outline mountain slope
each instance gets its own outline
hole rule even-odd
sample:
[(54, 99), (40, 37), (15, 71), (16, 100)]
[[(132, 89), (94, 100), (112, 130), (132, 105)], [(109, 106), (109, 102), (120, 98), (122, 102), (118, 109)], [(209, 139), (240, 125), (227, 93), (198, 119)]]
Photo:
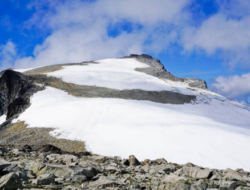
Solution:
[[(250, 120), (250, 114), (249, 107), (227, 99), (222, 96), (207, 90), (205, 82), (201, 80), (178, 78), (166, 71), (159, 61), (145, 55), (137, 56), (132, 56), (120, 59), (110, 59), (76, 64), (58, 65), (50, 66), (27, 70), (22, 73), (30, 77), (34, 82), (46, 88), (35, 93), (30, 100), (31, 104), (25, 111), (12, 120), (12, 124), (24, 121), (30, 128), (54, 128), (50, 133), (53, 137), (86, 142), (87, 149), (95, 153), (112, 156), (116, 155), (124, 157), (134, 154), (140, 159), (148, 158), (152, 159), (163, 157), (170, 161), (182, 164), (192, 162), (203, 167), (222, 168), (242, 168), (250, 170), (249, 158), (250, 134), (249, 126)], [(5, 115), (1, 115), (0, 123), (5, 121)], [(4, 124), (5, 128), (10, 124)]]

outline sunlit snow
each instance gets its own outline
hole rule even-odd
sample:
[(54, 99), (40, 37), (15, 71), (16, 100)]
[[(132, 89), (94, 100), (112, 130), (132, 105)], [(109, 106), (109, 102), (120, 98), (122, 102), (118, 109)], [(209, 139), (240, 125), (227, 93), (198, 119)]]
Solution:
[(6, 118), (6, 117), (5, 113), (4, 115), (0, 116), (0, 125), (5, 122)]
[[(137, 68), (145, 68), (149, 66), (134, 59), (108, 59), (104, 60), (97, 61), (98, 63), (94, 64), (90, 64), (87, 66), (64, 66), (63, 69), (53, 72), (46, 74), (50, 76), (61, 78), (66, 82), (82, 85), (86, 85), (104, 87), (121, 90), (128, 89), (137, 89), (157, 91), (167, 90), (176, 91), (170, 84), (162, 80), (147, 74), (134, 70)], [(175, 83), (175, 85), (185, 85), (180, 87), (187, 87), (187, 85), (180, 83)]]
[(167, 161), (183, 164), (189, 162), (205, 167), (218, 168), (242, 168), (250, 170), (250, 164), (249, 160), (250, 156), (250, 132), (249, 128), (250, 118), (250, 112), (244, 109), (241, 105), (236, 105), (229, 101), (223, 101), (202, 96), (198, 97), (197, 102), (192, 104), (176, 105), (155, 103), (147, 101), (141, 101), (117, 99), (105, 98), (80, 98), (72, 96), (63, 91), (48, 87), (47, 86), (46, 90), (35, 93), (31, 99), (31, 105), (25, 112), (21, 114), (17, 120), (24, 121), (31, 127), (51, 127), (55, 128), (53, 135), (73, 140), (81, 140), (87, 143), (88, 149), (96, 153), (105, 155), (127, 157), (133, 153), (141, 160), (148, 158), (153, 159), (164, 157)]

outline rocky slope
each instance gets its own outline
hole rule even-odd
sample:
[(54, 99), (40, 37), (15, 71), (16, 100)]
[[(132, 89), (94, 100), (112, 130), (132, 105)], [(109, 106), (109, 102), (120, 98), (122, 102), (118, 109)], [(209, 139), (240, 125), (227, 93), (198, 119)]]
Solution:
[[(147, 55), (130, 55), (130, 56), (118, 59), (110, 59), (78, 63), (54, 65), (19, 71), (9, 70), (1, 72), (0, 77), (0, 144), (5, 146), (12, 145), (21, 150), (24, 145), (29, 144), (35, 150), (45, 144), (51, 144), (67, 152), (77, 152), (90, 151), (97, 154), (111, 156), (104, 159), (111, 160), (109, 164), (122, 162), (115, 161), (115, 155), (125, 158), (134, 153), (141, 160), (148, 158), (152, 160), (161, 157), (180, 164), (191, 162), (206, 167), (223, 169), (228, 168), (250, 170), (249, 157), (250, 132), (249, 128), (250, 118), (250, 108), (245, 105), (235, 102), (208, 90), (204, 80), (181, 78), (176, 77), (166, 70), (160, 61)], [(207, 183), (209, 188), (213, 187), (226, 189), (224, 176), (227, 171), (219, 170), (221, 178), (217, 181), (209, 176), (202, 183)], [(199, 180), (193, 177), (184, 180), (185, 187), (194, 189)], [(156, 173), (157, 181), (163, 180), (167, 176)], [(234, 187), (242, 185), (247, 187), (247, 183), (237, 182), (245, 180), (238, 180)], [(40, 160), (36, 153), (27, 159)], [(131, 175), (139, 171), (127, 169)], [(184, 166), (175, 164), (177, 168), (172, 173)], [(247, 171), (239, 175), (248, 176)], [(105, 176), (109, 176), (109, 173), (101, 172)], [(90, 160), (96, 156), (87, 156)], [(136, 179), (138, 183), (141, 183), (141, 179)], [(38, 162), (45, 162), (43, 158)], [(125, 185), (124, 188), (131, 187)]]
[(177, 190), (250, 190), (250, 172), (247, 172), (242, 169), (233, 170), (229, 169), (223, 170), (204, 168), (189, 163), (182, 165), (171, 163), (162, 158), (162, 159), (138, 161), (136, 157), (132, 155), (127, 159), (122, 159), (117, 156), (113, 157), (109, 157), (97, 155), (92, 155), (88, 152), (74, 153), (64, 152), (58, 148), (51, 145), (40, 146), (37, 150), (33, 150), (31, 146), (26, 145), (22, 149), (18, 149), (8, 146), (0, 146), (0, 189), (80, 189), (93, 189), (140, 190), (156, 190), (160, 189)]

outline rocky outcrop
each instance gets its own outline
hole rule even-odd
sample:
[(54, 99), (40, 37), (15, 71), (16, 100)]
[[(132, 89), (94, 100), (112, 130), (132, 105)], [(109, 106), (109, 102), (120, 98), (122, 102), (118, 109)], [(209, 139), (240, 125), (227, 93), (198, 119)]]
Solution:
[(119, 90), (101, 87), (94, 86), (78, 85), (71, 83), (69, 83), (65, 82), (58, 78), (52, 77), (48, 77), (45, 75), (31, 75), (32, 77), (37, 83), (42, 84), (46, 86), (52, 86), (52, 87), (67, 91), (69, 93), (75, 96), (91, 98), (99, 98), (97, 97), (106, 98), (118, 98), (122, 99), (143, 100), (147, 100), (149, 101), (161, 103), (178, 104), (190, 103), (191, 101), (196, 99), (196, 96), (182, 94), (174, 92), (168, 91), (147, 91), (138, 89), (128, 90)]
[(144, 72), (144, 73), (157, 77), (161, 79), (165, 79), (178, 82), (184, 82), (188, 83), (190, 87), (205, 89), (207, 89), (207, 85), (205, 81), (197, 79), (184, 78), (180, 78), (176, 77), (165, 69), (165, 67), (161, 64), (160, 60), (156, 59), (155, 60), (152, 56), (145, 54), (140, 55), (134, 54), (129, 55), (131, 56), (126, 56), (122, 58), (134, 58), (143, 63), (145, 63), (150, 67), (144, 68), (137, 68), (136, 71)]
[(2, 72), (1, 71), (0, 84), (0, 116), (4, 114), (6, 114), (8, 119), (20, 113), (26, 109), (29, 105), (30, 101), (30, 96), (36, 92), (43, 89), (43, 88), (34, 84), (34, 82), (31, 77), (25, 75), (21, 73), (13, 71), (14, 70), (6, 70)]
[(20, 150), (13, 147), (5, 146), (0, 147), (0, 189), (81, 189), (85, 190), (92, 189), (103, 189), (126, 190), (130, 189), (139, 190), (143, 189), (148, 190), (168, 189), (169, 190), (250, 190), (250, 173), (242, 169), (232, 170), (230, 169), (222, 170), (203, 168), (190, 163), (183, 165), (168, 162), (164, 159), (151, 160), (147, 159), (141, 162), (133, 155), (126, 159), (122, 159), (117, 156), (113, 157), (99, 156), (101, 155), (81, 154), (76, 155), (73, 153), (65, 152), (56, 147), (49, 145), (43, 146), (34, 151), (30, 146), (26, 152), (28, 145)]

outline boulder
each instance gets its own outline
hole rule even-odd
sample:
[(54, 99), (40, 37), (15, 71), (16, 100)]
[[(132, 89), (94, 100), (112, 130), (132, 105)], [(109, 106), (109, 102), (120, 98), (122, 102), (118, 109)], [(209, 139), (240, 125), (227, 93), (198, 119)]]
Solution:
[(173, 174), (169, 174), (171, 175), (166, 175), (162, 181), (162, 182), (169, 183), (174, 183), (183, 181), (184, 182), (188, 180), (188, 178), (180, 176)]
[(163, 164), (167, 164), (168, 162), (163, 158), (159, 158), (161, 159), (158, 159), (151, 161), (151, 164), (158, 165)]
[(39, 163), (34, 163), (32, 166), (31, 170), (34, 174), (38, 176), (44, 174), (45, 173), (47, 168), (45, 164)]
[(52, 174), (59, 178), (61, 178), (65, 179), (71, 176), (75, 173), (73, 169), (68, 167), (69, 166), (63, 165), (59, 165), (47, 164), (47, 167), (45, 173), (48, 174)]
[(33, 181), (34, 184), (39, 185), (46, 185), (53, 184), (55, 181), (55, 176), (52, 174), (43, 174), (39, 176), (38, 176), (36, 180)]
[(193, 167), (184, 167), (180, 169), (175, 172), (176, 175), (181, 176), (186, 176), (197, 179), (207, 179), (211, 177), (212, 175), (212, 171), (209, 169), (204, 169)]
[(87, 181), (87, 177), (83, 175), (74, 175), (72, 178), (72, 182), (79, 183), (83, 183), (81, 182)]
[(134, 155), (130, 155), (132, 156), (129, 156), (129, 166), (136, 166), (141, 165), (141, 164)]
[(234, 171), (231, 171), (227, 172), (227, 173), (224, 177), (223, 179), (227, 181), (231, 180), (234, 181), (243, 181), (244, 179), (241, 175), (240, 173)]
[(9, 166), (2, 170), (9, 173), (12, 172), (17, 172), (21, 171), (19, 166), (17, 164), (13, 164)]
[(11, 165), (11, 163), (7, 161), (2, 159), (1, 161), (0, 159), (0, 171), (1, 171), (7, 167)]
[(91, 182), (90, 181), (89, 187), (90, 189), (97, 188), (107, 188), (111, 187), (114, 188), (119, 186), (120, 184), (120, 183), (107, 177), (103, 176), (101, 176), (97, 181)]
[(21, 180), (17, 174), (15, 173), (11, 173), (7, 174), (1, 177), (0, 182), (0, 189), (8, 190), (12, 190), (20, 188), (22, 188)]
[(69, 165), (73, 163), (77, 163), (78, 162), (78, 158), (76, 156), (68, 154), (62, 154), (64, 155), (59, 155), (56, 157), (55, 158), (59, 163), (63, 163), (64, 164)]

